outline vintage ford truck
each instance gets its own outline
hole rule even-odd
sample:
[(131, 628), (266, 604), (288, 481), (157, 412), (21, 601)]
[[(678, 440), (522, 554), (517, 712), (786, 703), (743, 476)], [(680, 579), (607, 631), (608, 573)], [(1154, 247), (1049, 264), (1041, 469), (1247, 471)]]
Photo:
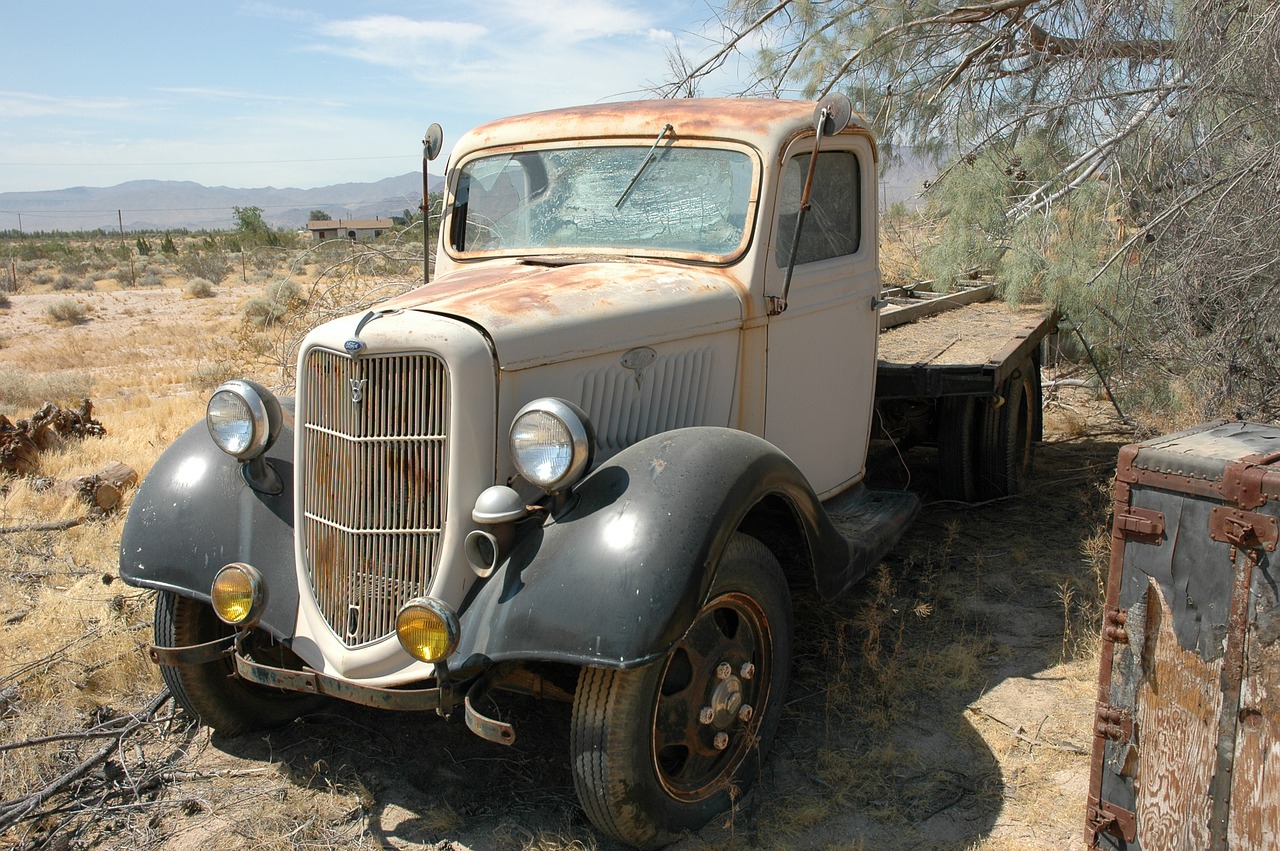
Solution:
[[(294, 396), (277, 396), (251, 380), (228, 381), (211, 396), (206, 416), (161, 456), (133, 500), (120, 547), (124, 580), (157, 591), (153, 656), (180, 707), (225, 734), (290, 720), (326, 696), (391, 710), (460, 712), (475, 733), (508, 744), (517, 732), (488, 708), (504, 689), (572, 702), (570, 763), (584, 811), (605, 834), (647, 848), (701, 826), (752, 785), (776, 728), (789, 679), (792, 635), (790, 588), (803, 583), (825, 598), (844, 593), (895, 544), (919, 505), (913, 494), (869, 490), (863, 482), (876, 398), (877, 348), (886, 316), (910, 307), (910, 293), (882, 294), (877, 254), (877, 148), (871, 134), (838, 96), (817, 104), (777, 100), (662, 100), (589, 106), (510, 118), (473, 129), (457, 142), (448, 165), (435, 280), (383, 304), (313, 329), (300, 347)], [(881, 421), (888, 432), (938, 444), (948, 493), (963, 498), (1016, 491), (1026, 473), (1039, 416), (1038, 343), (1052, 324), (1040, 313), (1029, 323), (997, 317), (1001, 342), (979, 358), (935, 364), (951, 343), (882, 363)], [(434, 127), (424, 146), (434, 156), (441, 136)]]

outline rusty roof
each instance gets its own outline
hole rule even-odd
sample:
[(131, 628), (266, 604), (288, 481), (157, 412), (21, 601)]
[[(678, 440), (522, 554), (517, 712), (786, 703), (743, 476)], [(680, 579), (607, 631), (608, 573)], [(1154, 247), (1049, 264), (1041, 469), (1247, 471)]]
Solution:
[[(743, 141), (763, 151), (779, 150), (788, 140), (813, 128), (815, 102), (772, 99), (724, 98), (719, 99), (661, 99), (595, 104), (520, 115), (478, 126), (460, 137), (455, 150), (457, 154), (487, 147), (592, 138), (655, 138), (665, 124), (671, 124), (676, 137)], [(871, 135), (863, 118), (855, 115), (844, 132)]]

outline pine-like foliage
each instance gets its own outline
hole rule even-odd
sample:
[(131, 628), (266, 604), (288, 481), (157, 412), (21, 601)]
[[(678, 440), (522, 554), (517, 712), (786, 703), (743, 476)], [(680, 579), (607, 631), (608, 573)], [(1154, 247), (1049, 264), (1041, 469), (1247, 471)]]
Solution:
[(872, 124), (889, 156), (899, 144), (935, 151), (947, 165), (931, 190), (928, 211), (939, 218), (938, 242), (924, 257), (925, 273), (945, 282), (981, 269), (996, 273), (1011, 300), (1049, 300), (1093, 341), (1134, 401), (1163, 426), (1230, 412), (1272, 421), (1280, 417), (1280, 309), (1280, 257), (1274, 237), (1280, 218), (1280, 11), (1276, 4), (1118, 0), (990, 0), (963, 4), (898, 0), (727, 0), (723, 48), (695, 67), (683, 57), (669, 93), (692, 91), (698, 79), (739, 51), (752, 51), (758, 72), (744, 93), (812, 97), (843, 90)]

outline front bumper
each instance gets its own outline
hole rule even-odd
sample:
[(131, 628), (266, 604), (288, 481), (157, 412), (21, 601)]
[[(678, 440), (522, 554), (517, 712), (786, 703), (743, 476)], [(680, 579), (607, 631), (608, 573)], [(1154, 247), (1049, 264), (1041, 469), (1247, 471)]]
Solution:
[[(247, 681), (276, 689), (327, 696), (373, 708), (410, 712), (434, 711), (446, 716), (457, 706), (461, 696), (467, 727), (480, 737), (499, 744), (509, 745), (515, 742), (515, 728), (504, 722), (484, 716), (473, 705), (492, 684), (487, 676), (474, 677), (465, 682), (443, 682), (438, 686), (420, 689), (386, 688), (362, 685), (321, 673), (304, 666), (301, 670), (276, 667), (257, 662), (240, 652), (240, 634), (233, 634), (202, 644), (183, 647), (149, 647), (149, 656), (154, 663), (164, 666), (181, 666), (205, 664), (229, 657), (236, 675)], [(542, 690), (539, 684), (531, 691), (540, 697)]]
[(229, 656), (237, 675), (248, 681), (272, 688), (327, 696), (370, 707), (400, 711), (437, 711), (446, 714), (458, 703), (459, 690), (451, 684), (422, 689), (385, 688), (361, 685), (303, 667), (299, 670), (271, 666), (253, 660), (240, 652), (238, 636), (233, 634), (204, 644), (182, 647), (150, 647), (149, 656), (158, 665), (173, 666), (200, 665)]

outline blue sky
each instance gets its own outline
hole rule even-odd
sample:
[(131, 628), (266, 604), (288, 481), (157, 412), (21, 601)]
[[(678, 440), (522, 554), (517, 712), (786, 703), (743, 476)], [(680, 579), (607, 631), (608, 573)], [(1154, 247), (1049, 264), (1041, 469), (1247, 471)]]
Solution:
[[(0, 52), (0, 192), (108, 186), (135, 179), (189, 180), (211, 186), (307, 188), (345, 182), (365, 182), (420, 169), (422, 131), (434, 120), (444, 125), (446, 149), (468, 127), (500, 116), (558, 106), (646, 96), (645, 87), (665, 79), (668, 49), (678, 43), (687, 56), (703, 55), (721, 34), (716, 15), (720, 0), (489, 0), (483, 3), (224, 0), (206, 3), (65, 0), (4, 3), (4, 45)], [(732, 67), (700, 92), (706, 96), (734, 92)]]

